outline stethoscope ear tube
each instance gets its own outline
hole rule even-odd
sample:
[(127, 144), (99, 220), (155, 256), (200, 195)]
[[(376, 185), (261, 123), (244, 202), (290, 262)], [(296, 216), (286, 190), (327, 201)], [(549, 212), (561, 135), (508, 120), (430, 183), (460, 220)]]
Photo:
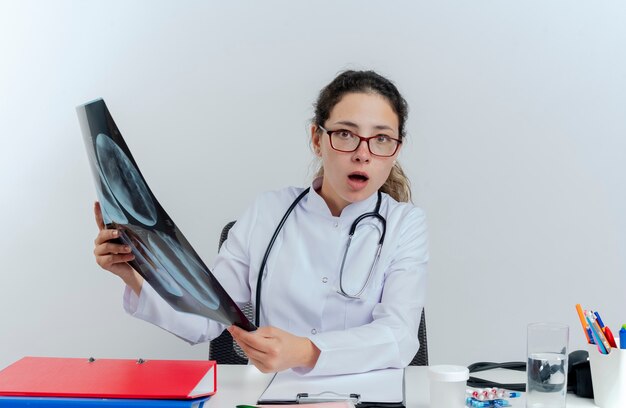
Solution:
[[(513, 391), (519, 391), (523, 392), (526, 391), (526, 383), (501, 383), (495, 382), (472, 376), (471, 375), (467, 381), (467, 386), (478, 388), (504, 388)], [(468, 366), (470, 373), (472, 373), (499, 368), (509, 369), (517, 371), (526, 371), (526, 362), (507, 362), (503, 363), (483, 362), (477, 362), (479, 363), (474, 363)]]
[(381, 216), (379, 212), (375, 211), (376, 212), (371, 212), (365, 213), (359, 216), (353, 223), (349, 231), (349, 237), (351, 238), (354, 234), (359, 223), (365, 218), (372, 217), (377, 218), (381, 222), (382, 226), (381, 235), (379, 240), (378, 245), (383, 245), (386, 231), (386, 221), (384, 217)]
[(261, 290), (263, 274), (264, 269), (270, 253), (276, 239), (286, 220), (296, 206), (309, 191), (310, 187), (304, 190), (294, 201), (290, 206), (283, 216), (276, 229), (269, 243), (260, 266), (257, 280), (256, 293), (255, 316), (255, 325), (259, 328), (260, 320)]

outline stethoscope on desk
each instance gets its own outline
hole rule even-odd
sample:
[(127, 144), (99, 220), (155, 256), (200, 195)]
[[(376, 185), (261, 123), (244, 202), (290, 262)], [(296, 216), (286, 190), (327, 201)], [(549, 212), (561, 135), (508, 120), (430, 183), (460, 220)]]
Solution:
[[(342, 260), (339, 277), (339, 290), (336, 292), (349, 299), (360, 299), (370, 280), (379, 259), (386, 232), (386, 220), (380, 213), (382, 195), (379, 190), (377, 193), (377, 202), (374, 211), (365, 213), (356, 218), (352, 224), (349, 233), (348, 239)], [(364, 284), (355, 294), (349, 294), (343, 287), (343, 274), (345, 262), (350, 245), (358, 224), (363, 220), (371, 217), (376, 218), (381, 222), (382, 226), (381, 234), (377, 246), (375, 257)], [(287, 219), (293, 210), (306, 194), (310, 191), (310, 187), (302, 192), (293, 202), (287, 210), (276, 228), (269, 242), (259, 269), (256, 291), (255, 324), (258, 328), (260, 321), (261, 297), (261, 289), (263, 273), (265, 267), (272, 248), (278, 235)]]

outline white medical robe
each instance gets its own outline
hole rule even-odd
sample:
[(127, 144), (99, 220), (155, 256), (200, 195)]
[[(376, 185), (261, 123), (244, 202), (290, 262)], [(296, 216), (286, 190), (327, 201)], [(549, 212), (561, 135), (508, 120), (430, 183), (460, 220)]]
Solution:
[[(348, 232), (354, 220), (362, 214), (374, 210), (377, 200), (376, 193), (365, 200), (348, 205), (338, 217), (334, 217), (322, 197), (314, 190), (322, 184), (319, 177), (288, 218), (273, 247), (264, 272), (261, 300), (261, 325), (272, 325), (296, 335), (307, 337), (322, 351), (314, 369), (294, 369), (304, 375), (329, 375), (360, 372), (391, 367), (404, 367), (412, 360), (419, 346), (417, 334), (426, 291), (426, 267), (428, 259), (427, 230), (423, 211), (409, 203), (399, 203), (386, 194), (382, 195), (380, 213), (386, 220), (386, 234), (379, 261), (360, 299), (350, 299), (338, 294), (341, 262), (346, 248)], [(211, 269), (224, 288), (237, 304), (256, 303), (255, 297), (259, 268), (269, 241), (286, 210), (303, 189), (291, 187), (261, 194), (232, 228)], [(124, 296), (124, 309), (133, 316), (157, 325), (192, 343), (205, 342), (217, 337), (226, 327), (204, 317), (175, 311), (144, 281), (140, 297), (127, 287)], [(381, 227), (376, 219), (369, 217), (360, 222), (348, 253), (343, 272), (343, 289), (350, 294), (358, 292), (363, 285), (373, 262)]]

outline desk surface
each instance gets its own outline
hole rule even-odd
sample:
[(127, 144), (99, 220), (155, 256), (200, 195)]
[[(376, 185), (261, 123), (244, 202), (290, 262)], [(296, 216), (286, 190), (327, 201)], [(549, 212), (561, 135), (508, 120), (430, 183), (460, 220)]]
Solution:
[[(230, 365), (220, 365), (217, 372), (218, 386), (217, 392), (209, 401), (208, 407), (233, 407), (239, 404), (256, 404), (257, 400), (269, 383), (273, 375), (260, 373), (254, 366)], [(413, 366), (407, 368), (405, 377), (406, 403), (406, 408), (429, 408), (429, 392), (427, 372), (427, 367)], [(589, 408), (596, 407), (591, 399), (579, 398), (575, 395), (567, 394), (567, 408)], [(525, 406), (525, 401), (523, 397), (510, 400), (513, 407), (521, 408)], [(495, 369), (493, 374), (489, 375), (489, 379), (498, 380), (498, 377), (506, 377)]]

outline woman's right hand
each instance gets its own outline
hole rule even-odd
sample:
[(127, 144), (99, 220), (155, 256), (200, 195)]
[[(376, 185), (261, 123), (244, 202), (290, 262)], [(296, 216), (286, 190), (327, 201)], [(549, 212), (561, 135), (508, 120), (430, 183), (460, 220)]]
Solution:
[(134, 257), (129, 246), (112, 242), (110, 241), (119, 237), (119, 230), (111, 229), (106, 229), (103, 220), (99, 202), (95, 202), (94, 207), (94, 213), (99, 232), (95, 240), (94, 255), (99, 266), (118, 276), (139, 295), (143, 279), (127, 262), (132, 261)]

